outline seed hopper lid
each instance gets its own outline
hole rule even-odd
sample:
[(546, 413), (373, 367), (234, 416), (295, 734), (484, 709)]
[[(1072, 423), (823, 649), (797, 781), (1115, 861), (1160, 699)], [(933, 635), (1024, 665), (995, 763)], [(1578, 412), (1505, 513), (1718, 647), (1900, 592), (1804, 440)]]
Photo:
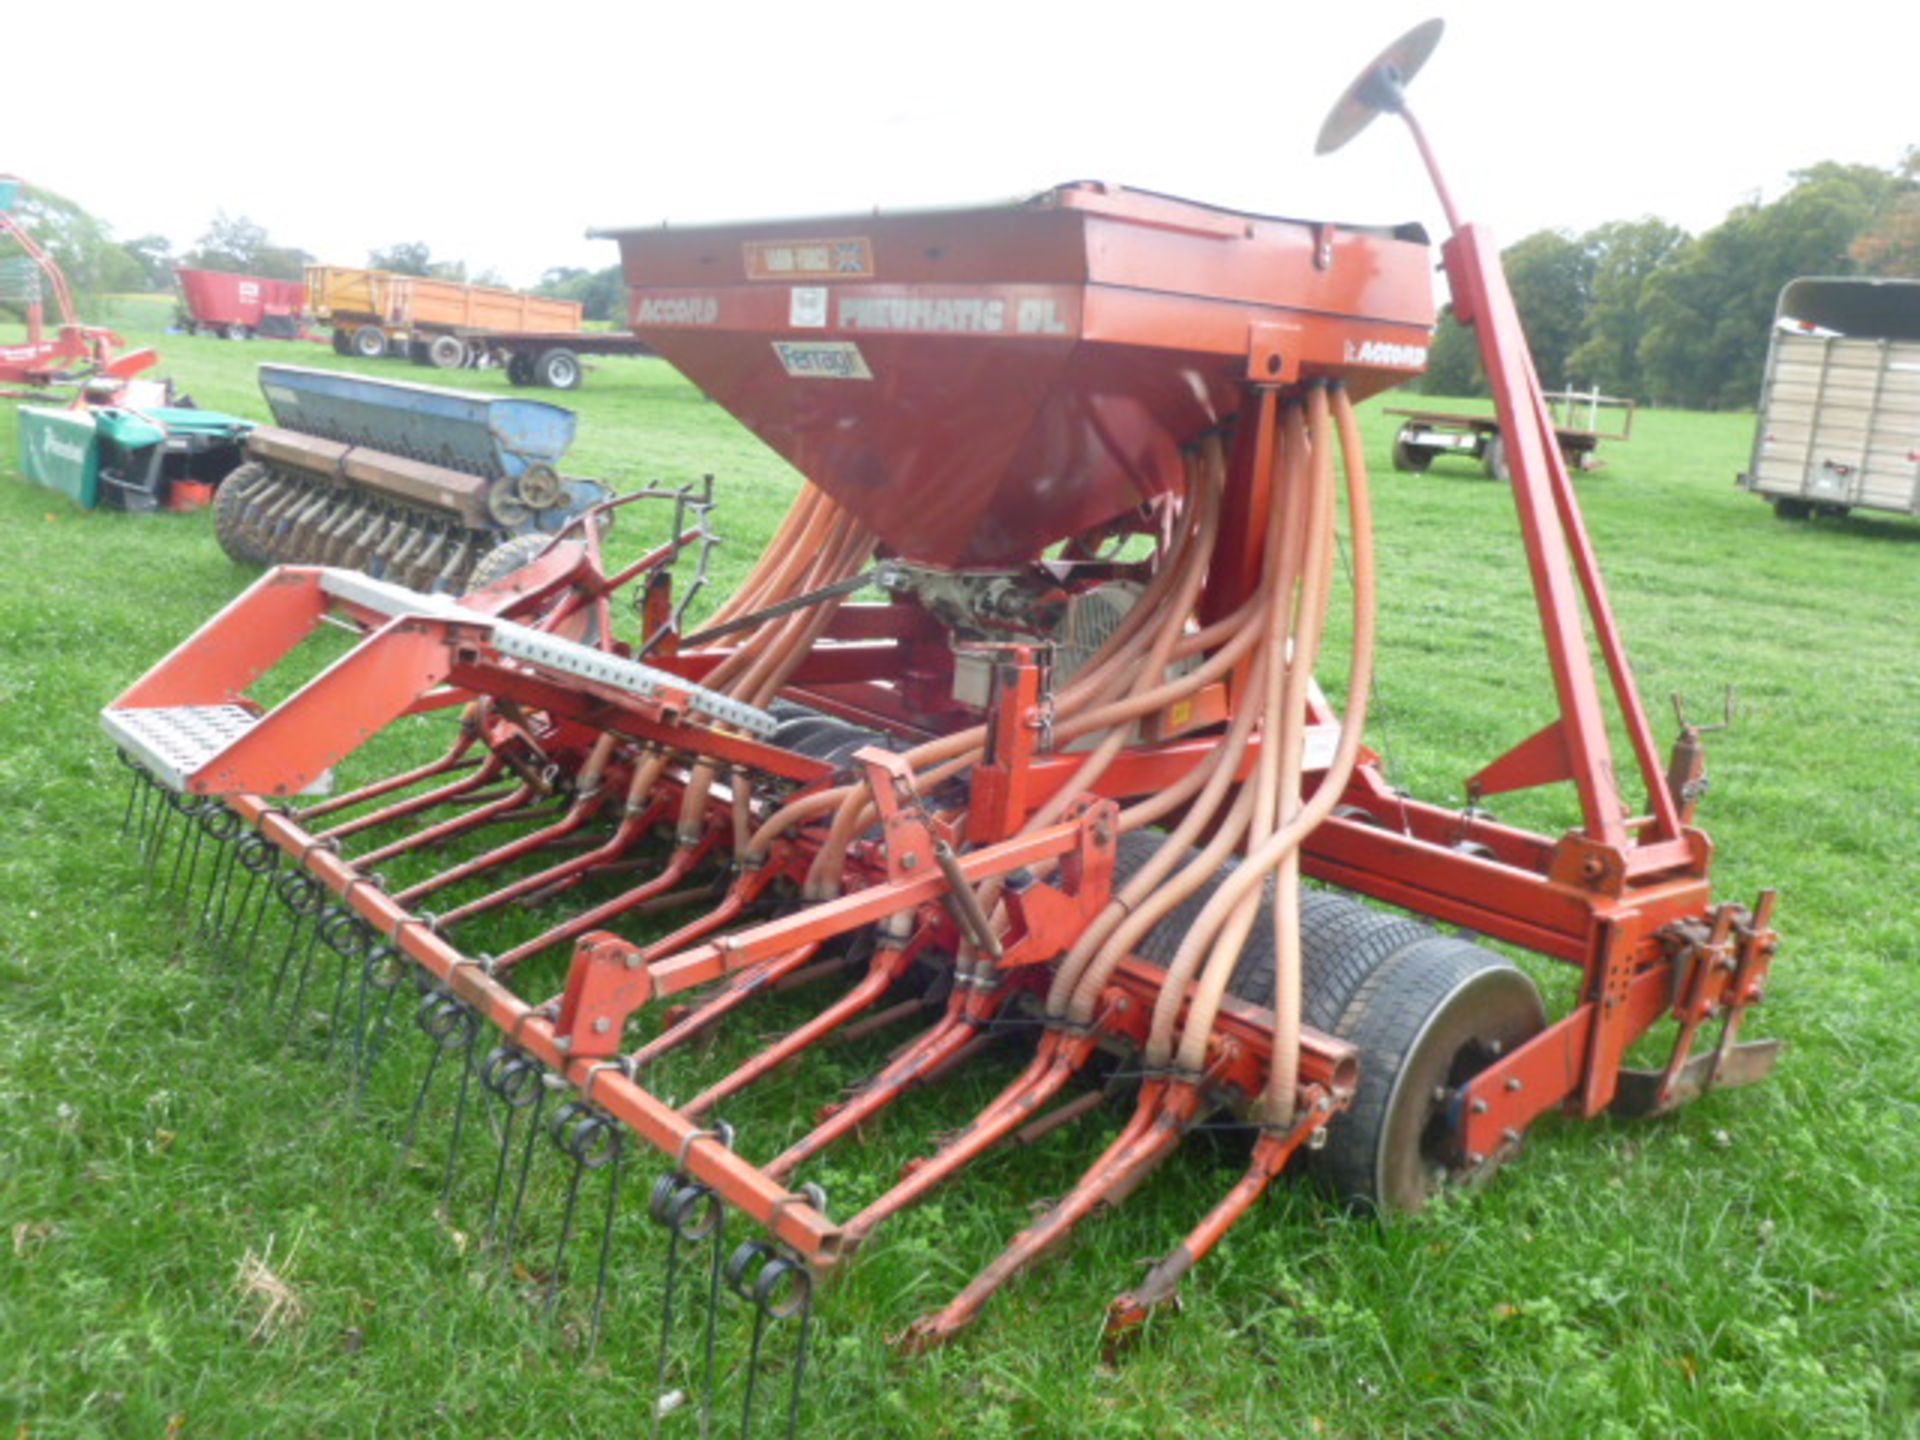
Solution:
[(517, 476), (535, 465), (555, 465), (573, 441), (577, 419), (571, 410), (547, 402), (287, 365), (260, 365), (260, 386), (278, 425), (298, 433), (414, 459), (472, 475), (487, 477)]
[(1339, 375), (1364, 397), (1423, 369), (1434, 312), (1426, 237), (1417, 227), (1367, 228), (1252, 215), (1104, 184), (1077, 181), (1017, 203), (946, 210), (617, 231), (636, 332), (808, 477), (869, 524), (893, 552), (920, 563), (961, 566), (1013, 563), (1169, 492), (1181, 483), (1180, 449), (1232, 419), (1253, 381), (1283, 385)]

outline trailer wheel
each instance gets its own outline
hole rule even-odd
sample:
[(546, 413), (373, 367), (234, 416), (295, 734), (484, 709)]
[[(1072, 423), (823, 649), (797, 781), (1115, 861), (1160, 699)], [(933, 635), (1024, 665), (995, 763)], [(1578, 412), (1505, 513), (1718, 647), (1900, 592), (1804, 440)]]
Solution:
[(1775, 518), (1786, 521), (1797, 521), (1809, 519), (1813, 513), (1813, 507), (1810, 502), (1795, 497), (1781, 496), (1772, 499)]
[(511, 353), (506, 365), (507, 376), (510, 382), (517, 386), (530, 386), (537, 383), (532, 358), (516, 350)]
[(1511, 474), (1503, 437), (1496, 433), (1489, 437), (1483, 452), (1483, 463), (1486, 475), (1490, 478), (1503, 483), (1510, 481)]
[(249, 538), (244, 521), (244, 516), (250, 496), (268, 477), (268, 469), (258, 462), (245, 462), (231, 471), (216, 488), (213, 504), (213, 516), (216, 539), (225, 553), (232, 559), (242, 564), (265, 565), (272, 563), (272, 559)]
[(1418, 1210), (1439, 1190), (1464, 1179), (1494, 1157), (1470, 1157), (1463, 1151), (1458, 1128), (1457, 1090), (1478, 1071), (1542, 1031), (1545, 1009), (1533, 980), (1505, 959), (1466, 941), (1437, 936), (1401, 950), (1371, 973), (1355, 994), (1334, 1031), (1360, 1050), (1360, 1082), (1350, 1110), (1334, 1119), (1320, 1162), (1336, 1191), (1352, 1203), (1384, 1212)]
[(440, 369), (456, 369), (465, 366), (468, 357), (466, 343), (456, 335), (442, 334), (434, 337), (426, 346), (426, 358), (431, 365)]
[(534, 362), (534, 373), (538, 383), (559, 390), (571, 390), (579, 387), (582, 377), (582, 367), (578, 357), (571, 351), (561, 347), (554, 347), (540, 353)]
[(364, 325), (353, 331), (351, 339), (352, 351), (362, 358), (371, 359), (383, 358), (388, 352), (388, 340), (384, 331), (378, 326)]
[(251, 332), (246, 325), (236, 322), (225, 327), (225, 338), (236, 341), (243, 341), (249, 339)]
[(334, 329), (331, 334), (331, 345), (336, 354), (345, 357), (352, 354), (352, 338), (349, 333), (341, 329)]
[(1392, 460), (1394, 471), (1405, 473), (1424, 473), (1429, 469), (1433, 456), (1433, 451), (1412, 441), (1410, 430), (1404, 428), (1396, 437), (1393, 447)]

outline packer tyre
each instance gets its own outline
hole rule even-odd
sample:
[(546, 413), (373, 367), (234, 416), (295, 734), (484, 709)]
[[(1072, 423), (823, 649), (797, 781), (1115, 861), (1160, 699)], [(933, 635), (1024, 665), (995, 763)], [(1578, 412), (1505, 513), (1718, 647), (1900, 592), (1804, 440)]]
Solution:
[(466, 364), (468, 356), (466, 343), (456, 335), (440, 335), (433, 338), (426, 346), (427, 360), (433, 367), (441, 369), (459, 369)]
[(517, 386), (530, 386), (536, 383), (532, 358), (516, 351), (511, 353), (506, 365), (507, 376), (510, 382)]
[(1483, 453), (1483, 463), (1485, 472), (1489, 478), (1504, 483), (1510, 481), (1511, 475), (1504, 439), (1497, 434), (1489, 437)]
[(256, 462), (246, 462), (230, 472), (216, 489), (212, 508), (216, 538), (225, 553), (236, 562), (254, 565), (269, 565), (273, 561), (246, 533), (243, 516), (250, 493), (264, 483), (268, 475), (266, 467)]
[(352, 337), (344, 330), (336, 329), (331, 332), (331, 343), (333, 351), (338, 355), (345, 357), (352, 354)]
[(351, 337), (352, 353), (366, 359), (376, 359), (384, 357), (388, 351), (388, 340), (386, 335), (378, 326), (366, 325), (354, 330)]
[(1403, 473), (1424, 473), (1429, 469), (1433, 456), (1430, 450), (1412, 441), (1406, 431), (1402, 431), (1395, 439), (1392, 454), (1392, 463), (1395, 471)]
[[(1304, 887), (1300, 888), (1302, 1021), (1315, 1029), (1331, 1034), (1354, 994), (1376, 967), (1405, 947), (1435, 938), (1432, 928), (1402, 915), (1374, 910), (1343, 894)], [(1236, 999), (1262, 1009), (1272, 1009), (1274, 993), (1274, 940), (1271, 905), (1266, 903), (1250, 932), (1228, 981), (1228, 992)], [(1164, 917), (1137, 945), (1139, 957), (1164, 968), (1171, 963), (1187, 933), (1219, 883), (1230, 873), (1231, 866)], [(1162, 831), (1133, 831), (1119, 838), (1115, 888), (1146, 865), (1162, 840)]]
[(514, 537), (489, 550), (474, 566), (465, 585), (469, 592), (489, 586), (528, 564), (545, 550), (552, 537), (545, 534), (530, 534)]
[(559, 346), (542, 352), (534, 361), (534, 373), (538, 384), (562, 391), (577, 389), (581, 383), (583, 372), (580, 360), (573, 352)]
[(1402, 950), (1372, 972), (1353, 997), (1335, 1031), (1359, 1049), (1361, 1076), (1352, 1107), (1333, 1121), (1318, 1165), (1338, 1193), (1354, 1204), (1386, 1212), (1419, 1210), (1436, 1192), (1463, 1179), (1474, 1167), (1463, 1151), (1447, 1095), (1488, 1064), (1544, 1029), (1545, 1008), (1531, 978), (1507, 961), (1469, 942), (1436, 936)]
[[(1301, 1018), (1306, 1025), (1330, 1034), (1361, 984), (1378, 966), (1400, 950), (1433, 937), (1433, 929), (1414, 920), (1377, 911), (1343, 895), (1302, 888), (1301, 893)], [(1264, 918), (1250, 936), (1229, 981), (1229, 992), (1239, 999), (1268, 1010), (1272, 1007), (1275, 982), (1271, 930)]]

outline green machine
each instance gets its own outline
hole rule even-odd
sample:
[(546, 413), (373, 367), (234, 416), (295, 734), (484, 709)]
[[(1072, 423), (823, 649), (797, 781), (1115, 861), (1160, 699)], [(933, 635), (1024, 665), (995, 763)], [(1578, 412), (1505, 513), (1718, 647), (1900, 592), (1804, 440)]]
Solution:
[(135, 410), (106, 407), (66, 409), (22, 407), (18, 410), (21, 469), (28, 479), (65, 495), (89, 510), (101, 505), (131, 510), (151, 510), (169, 505), (177, 485), (205, 487), (208, 492), (241, 461), (243, 442), (253, 423), (217, 412), (175, 407)]

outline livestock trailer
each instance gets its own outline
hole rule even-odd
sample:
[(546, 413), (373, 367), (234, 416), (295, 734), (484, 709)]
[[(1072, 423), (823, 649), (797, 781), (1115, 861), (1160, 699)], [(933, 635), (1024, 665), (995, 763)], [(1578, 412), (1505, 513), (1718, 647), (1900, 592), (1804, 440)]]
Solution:
[(503, 288), (361, 268), (316, 265), (307, 267), (307, 289), (314, 316), (332, 326), (335, 351), (374, 359), (392, 353), (440, 368), (460, 368), (483, 352), (485, 339), (501, 331), (574, 335), (581, 331), (581, 303), (532, 295)]
[(1789, 283), (1781, 293), (1763, 382), (1751, 462), (1736, 483), (1768, 500), (1782, 520), (1844, 515), (1854, 507), (1920, 515), (1920, 280), (1860, 278), (1800, 278)]
[(305, 282), (182, 267), (175, 270), (182, 298), (182, 328), (203, 335), (218, 335), (237, 340), (256, 337), (296, 339), (304, 332), (307, 295)]

